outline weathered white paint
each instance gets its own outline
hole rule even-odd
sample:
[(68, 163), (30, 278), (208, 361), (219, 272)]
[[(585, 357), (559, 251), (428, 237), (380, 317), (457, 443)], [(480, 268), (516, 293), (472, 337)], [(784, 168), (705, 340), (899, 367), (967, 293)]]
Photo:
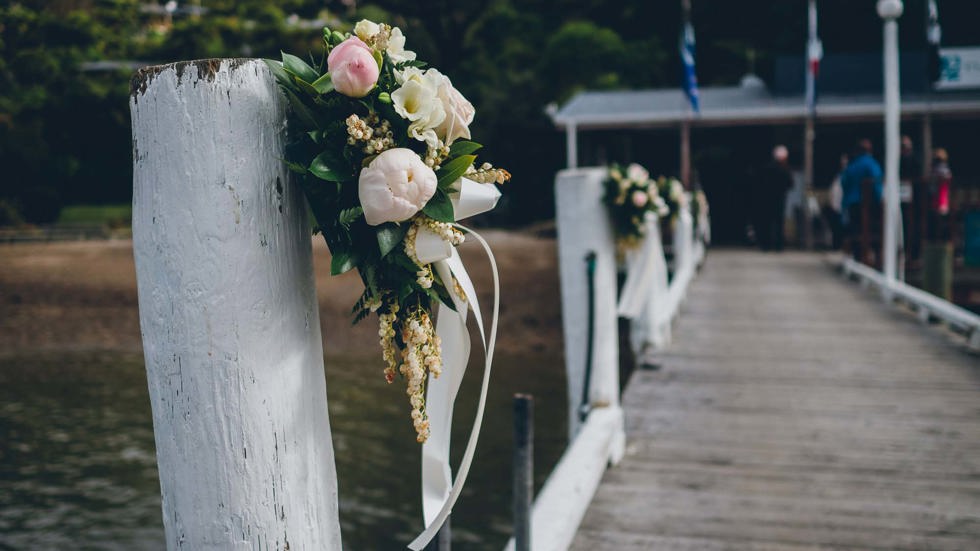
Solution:
[(616, 265), (614, 239), (607, 212), (601, 203), (602, 183), (606, 176), (606, 168), (565, 169), (557, 174), (555, 186), (563, 325), (567, 376), (570, 441), (577, 434), (580, 424), (578, 412), (583, 389), (588, 339), (588, 315), (586, 255), (590, 250), (596, 253), (594, 311), (593, 358), (590, 394), (590, 401), (593, 406), (619, 406), (617, 298)]
[[(606, 407), (593, 410), (583, 425), (579, 434), (566, 451), (552, 472), (535, 501), (531, 517), (531, 548), (535, 551), (563, 551), (569, 548), (609, 462), (617, 463), (622, 457), (624, 445), (622, 427), (624, 422), (622, 410), (618, 407)], [(514, 551), (515, 543), (511, 538), (504, 551)]]
[(133, 230), (141, 322), (161, 483), (167, 549), (340, 549), (336, 478), (329, 426), (318, 313), (312, 268), (310, 232), (301, 190), (292, 184), (282, 164), (287, 107), (265, 65), (260, 60), (210, 60), (143, 69), (134, 80), (132, 103), (134, 162)]

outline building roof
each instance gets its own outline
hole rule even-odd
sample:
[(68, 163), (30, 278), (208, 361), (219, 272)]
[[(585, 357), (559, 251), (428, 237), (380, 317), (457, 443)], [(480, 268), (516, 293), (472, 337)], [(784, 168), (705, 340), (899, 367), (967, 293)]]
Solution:
[[(701, 113), (696, 115), (691, 111), (687, 99), (680, 88), (621, 91), (581, 91), (551, 116), (554, 123), (561, 129), (573, 124), (578, 129), (642, 128), (672, 126), (688, 120), (693, 126), (716, 126), (791, 123), (802, 122), (806, 114), (803, 96), (773, 96), (759, 78), (750, 75), (745, 77), (740, 86), (700, 88)], [(849, 122), (881, 119), (884, 113), (882, 94), (866, 94), (846, 95), (819, 95), (816, 116), (817, 122)], [(905, 117), (926, 114), (980, 117), (980, 90), (963, 93), (905, 94), (902, 98), (902, 112)]]

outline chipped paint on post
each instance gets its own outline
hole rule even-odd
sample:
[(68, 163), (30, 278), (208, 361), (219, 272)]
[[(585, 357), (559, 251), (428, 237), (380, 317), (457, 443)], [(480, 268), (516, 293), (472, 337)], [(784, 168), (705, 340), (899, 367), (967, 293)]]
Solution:
[(161, 483), (167, 549), (340, 549), (337, 486), (329, 425), (317, 304), (313, 277), (310, 233), (303, 197), (282, 166), (287, 105), (261, 60), (207, 60), (142, 69), (133, 80), (134, 211), (133, 226), (141, 321)]

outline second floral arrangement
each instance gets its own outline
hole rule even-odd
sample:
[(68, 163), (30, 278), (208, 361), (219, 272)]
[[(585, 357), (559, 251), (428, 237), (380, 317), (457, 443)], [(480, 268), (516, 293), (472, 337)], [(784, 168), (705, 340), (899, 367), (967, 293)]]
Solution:
[(626, 250), (636, 247), (645, 235), (647, 213), (653, 213), (662, 218), (667, 216), (671, 211), (664, 199), (656, 181), (651, 179), (648, 171), (638, 164), (633, 163), (625, 167), (614, 164), (609, 167), (608, 176), (604, 183), (603, 201), (609, 210), (619, 250)]

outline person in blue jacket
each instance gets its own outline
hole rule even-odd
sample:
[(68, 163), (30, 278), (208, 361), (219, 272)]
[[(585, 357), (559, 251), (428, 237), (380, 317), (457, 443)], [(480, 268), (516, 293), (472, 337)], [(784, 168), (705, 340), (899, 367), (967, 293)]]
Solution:
[(849, 235), (855, 238), (860, 234), (861, 224), (862, 181), (869, 178), (873, 181), (873, 213), (882, 200), (882, 170), (880, 165), (872, 156), (872, 142), (866, 138), (858, 141), (850, 162), (841, 176), (842, 198), (841, 207), (842, 221)]

